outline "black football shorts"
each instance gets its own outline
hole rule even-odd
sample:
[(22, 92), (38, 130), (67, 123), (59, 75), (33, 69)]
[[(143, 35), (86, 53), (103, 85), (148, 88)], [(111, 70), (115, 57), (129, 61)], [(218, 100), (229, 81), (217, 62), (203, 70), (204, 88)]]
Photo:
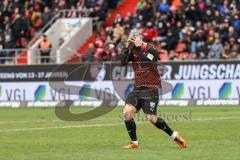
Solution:
[(156, 115), (157, 113), (157, 108), (159, 101), (159, 96), (158, 89), (156, 88), (151, 89), (149, 88), (137, 88), (135, 87), (133, 91), (130, 93), (129, 94), (126, 99), (125, 104), (130, 104), (137, 108), (137, 113), (141, 108), (145, 114)]

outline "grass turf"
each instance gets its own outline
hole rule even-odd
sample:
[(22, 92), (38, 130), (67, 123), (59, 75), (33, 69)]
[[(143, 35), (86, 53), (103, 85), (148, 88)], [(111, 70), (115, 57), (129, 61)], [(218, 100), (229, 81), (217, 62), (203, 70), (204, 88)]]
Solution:
[[(240, 107), (160, 107), (161, 114), (167, 119), (170, 126), (181, 133), (188, 143), (188, 148), (185, 150), (179, 150), (176, 144), (167, 135), (150, 124), (144, 121), (144, 117), (142, 113), (137, 116), (138, 123), (137, 127), (138, 137), (142, 148), (134, 150), (126, 150), (121, 147), (129, 142), (129, 139), (121, 118), (122, 108), (118, 108), (104, 116), (87, 122), (65, 122), (57, 119), (54, 113), (54, 109), (25, 108), (21, 109), (0, 109), (0, 159), (3, 160), (99, 160), (124, 160), (129, 159), (148, 160), (152, 159), (175, 160), (191, 160), (195, 159), (200, 160), (238, 160), (240, 155), (240, 133)], [(89, 109), (83, 108), (75, 108), (72, 112), (84, 112)]]

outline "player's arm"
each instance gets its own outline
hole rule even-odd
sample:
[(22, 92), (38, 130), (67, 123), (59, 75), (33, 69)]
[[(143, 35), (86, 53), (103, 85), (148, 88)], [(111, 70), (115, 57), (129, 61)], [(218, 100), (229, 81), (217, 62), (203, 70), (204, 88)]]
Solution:
[(135, 44), (137, 53), (140, 61), (143, 62), (152, 62), (150, 61), (156, 62), (158, 59), (158, 53), (156, 47), (153, 46), (153, 47), (148, 50), (146, 54), (143, 54), (142, 49), (142, 47), (146, 47), (147, 45), (147, 43), (143, 42), (141, 38), (137, 37), (134, 37), (134, 36), (130, 38), (130, 42), (131, 41)]
[(128, 61), (129, 63), (132, 59), (133, 54), (131, 49), (127, 48), (125, 48), (122, 50), (121, 63), (121, 64), (125, 66), (126, 65), (128, 64)]

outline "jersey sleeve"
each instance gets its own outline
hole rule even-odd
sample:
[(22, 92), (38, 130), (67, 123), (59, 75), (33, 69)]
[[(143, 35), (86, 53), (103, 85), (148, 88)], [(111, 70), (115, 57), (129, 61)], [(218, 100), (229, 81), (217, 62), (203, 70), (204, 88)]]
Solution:
[(137, 53), (140, 61), (143, 62), (152, 62), (150, 61), (154, 62), (158, 61), (158, 54), (157, 50), (155, 46), (153, 46), (145, 52), (147, 53), (145, 54), (143, 54), (141, 47), (137, 47)]
[(154, 45), (153, 48), (152, 46), (146, 54), (147, 59), (151, 61), (154, 61), (155, 62), (159, 60), (158, 52), (156, 47)]
[(131, 50), (127, 48), (126, 48), (124, 49), (123, 49), (122, 53), (123, 51), (123, 53), (121, 57), (121, 64), (123, 65), (127, 65), (128, 63), (128, 62), (132, 61), (133, 57), (133, 53), (132, 50)]

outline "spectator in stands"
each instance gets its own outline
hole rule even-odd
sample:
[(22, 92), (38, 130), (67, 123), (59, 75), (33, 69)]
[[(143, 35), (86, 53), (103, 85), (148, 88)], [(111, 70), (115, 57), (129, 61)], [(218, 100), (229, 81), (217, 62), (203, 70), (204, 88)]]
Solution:
[(52, 45), (50, 41), (49, 40), (46, 35), (44, 35), (42, 40), (39, 45), (41, 59), (41, 63), (49, 63), (50, 61), (50, 52), (51, 54)]
[(231, 48), (231, 47), (229, 43), (230, 42), (225, 42), (223, 50), (221, 56), (223, 59), (228, 59), (232, 56), (230, 54)]
[(169, 10), (170, 7), (167, 1), (168, 0), (161, 0), (163, 1), (159, 4), (158, 9), (159, 12), (167, 14), (169, 13), (170, 9)]
[(131, 25), (132, 27), (138, 23), (142, 24), (140, 20), (139, 22), (138, 16), (135, 12), (134, 15), (133, 13), (131, 17), (130, 15), (130, 19)]
[(142, 33), (141, 25), (142, 24), (138, 23), (136, 25), (136, 27), (135, 27), (131, 30), (129, 35), (131, 36), (135, 35), (141, 37), (142, 37), (141, 33)]
[(28, 26), (25, 25), (27, 25), (24, 20), (20, 17), (20, 14), (16, 14), (14, 19), (13, 20), (12, 26), (11, 26), (13, 34), (12, 33), (14, 41), (16, 42), (16, 47), (18, 48), (22, 48), (26, 46), (24, 45), (26, 45), (24, 41), (26, 41), (26, 35), (28, 30)]
[(168, 52), (175, 49), (178, 41), (178, 37), (174, 35), (173, 34), (171, 30), (168, 30), (166, 41), (166, 49)]
[(99, 37), (98, 37), (95, 43), (95, 48), (96, 48), (94, 52), (94, 58), (98, 60), (105, 60), (106, 54), (104, 46), (105, 48), (104, 43)]
[(222, 16), (226, 16), (230, 14), (230, 10), (229, 5), (227, 0), (224, 0), (223, 4), (219, 9)]
[(117, 8), (118, 4), (118, 1), (120, 0), (109, 0), (105, 1), (107, 2), (109, 8), (113, 9)]
[(90, 43), (89, 46), (89, 48), (87, 52), (86, 53), (86, 57), (82, 58), (85, 59), (85, 61), (90, 62), (94, 60), (94, 55), (95, 47), (93, 43)]
[(207, 59), (206, 53), (200, 50), (199, 54), (198, 52), (199, 56), (199, 60), (203, 60)]
[(228, 29), (228, 39), (234, 38), (232, 39), (236, 40), (238, 38), (238, 34), (235, 30), (234, 27), (230, 26)]
[(134, 22), (133, 18), (133, 14), (130, 12), (128, 12), (126, 16), (125, 17), (124, 19), (123, 17), (124, 23), (124, 25), (129, 24), (131, 28), (135, 25), (136, 25), (137, 22)]
[[(80, 12), (78, 16), (88, 16), (87, 13), (87, 9), (85, 3), (86, 5), (85, 0), (79, 0), (81, 1), (77, 2), (76, 9), (80, 11), (78, 12)], [(73, 4), (72, 6), (74, 6)]]
[(240, 59), (239, 53), (239, 50), (235, 49), (237, 50), (233, 49), (231, 52), (230, 60), (231, 59), (235, 60), (233, 59), (238, 60)]
[[(3, 37), (5, 44), (5, 48), (24, 48), (29, 40), (30, 41), (37, 31), (43, 27), (53, 16), (60, 17), (77, 17), (80, 15), (85, 16), (89, 16), (89, 10), (93, 9), (95, 14), (90, 17), (98, 17), (94, 20), (103, 22), (105, 19), (105, 15), (108, 8), (116, 6), (119, 2), (113, 1), (114, 5), (110, 6), (112, 4), (107, 5), (107, 1), (109, 2), (109, 0), (54, 0), (49, 1), (45, 0), (41, 1), (29, 0), (28, 1), (24, 0), (4, 0), (0, 2), (0, 30), (2, 30), (4, 35), (7, 35), (8, 40), (4, 40), (6, 36)], [(59, 14), (61, 9), (70, 9), (70, 11), (63, 14)], [(79, 11), (72, 11), (76, 9)], [(101, 13), (95, 13), (99, 11)]]
[(41, 18), (43, 23), (41, 24), (44, 26), (52, 19), (53, 15), (53, 14), (47, 5), (44, 9), (44, 11), (41, 16), (43, 16)]
[(98, 0), (86, 0), (86, 7), (89, 8), (93, 8), (97, 6), (98, 2)]
[(140, 10), (143, 8), (143, 4), (144, 0), (139, 0), (138, 4), (137, 5), (137, 9)]
[(167, 37), (167, 30), (166, 25), (165, 27), (163, 22), (159, 22), (157, 28), (158, 26), (158, 32), (157, 30), (158, 34), (157, 39), (158, 43), (160, 41), (165, 41)]
[(0, 39), (0, 64), (4, 63), (4, 59), (3, 59), (5, 56), (3, 50), (3, 40), (1, 36)]
[(234, 15), (234, 19), (232, 20), (233, 26), (238, 33), (240, 32), (240, 20), (239, 15), (235, 14), (237, 15)]
[(151, 21), (150, 20), (147, 24), (146, 28), (143, 28), (141, 32), (142, 38), (143, 36), (144, 41), (149, 42), (155, 41), (157, 37), (158, 34), (156, 29), (154, 27)]
[(182, 7), (182, 3), (181, 0), (172, 0), (172, 3), (170, 9), (171, 11), (178, 10)]
[(124, 28), (118, 23), (114, 29), (113, 34), (113, 38), (114, 42), (119, 43), (121, 40), (121, 38), (124, 34)]
[[(239, 12), (236, 8), (240, 6), (238, 1), (231, 2), (221, 2), (217, 0), (213, 1), (208, 0), (204, 1), (190, 0), (192, 1), (179, 1), (181, 0), (167, 1), (163, 0), (161, 1), (155, 0), (154, 3), (158, 2), (157, 13), (153, 13), (152, 5), (149, 0), (141, 0), (138, 4), (137, 12), (132, 15), (128, 13), (124, 20), (124, 22), (119, 25), (107, 28), (106, 31), (108, 39), (107, 41), (113, 41), (114, 37), (116, 37), (113, 33), (116, 28), (124, 27), (124, 34), (121, 34), (122, 36), (117, 36), (118, 41), (114, 41), (118, 46), (119, 41), (123, 40), (123, 35), (127, 34), (134, 35), (138, 35), (140, 31), (143, 38), (152, 43), (161, 44), (161, 49), (167, 51), (160, 54), (162, 58), (160, 59), (169, 60), (178, 60), (193, 59), (197, 58), (201, 59), (212, 58), (222, 58), (223, 48), (225, 42), (231, 43), (229, 53), (229, 57), (238, 57), (239, 49), (234, 49), (232, 52), (232, 46), (238, 46), (240, 41), (239, 35), (240, 21), (239, 16)], [(151, 29), (156, 31), (157, 35), (152, 37), (153, 34), (149, 34)], [(153, 24), (149, 29), (148, 23)], [(118, 15), (116, 20), (120, 19)], [(231, 38), (233, 42), (229, 42)], [(224, 11), (220, 9), (223, 7)]]
[(213, 44), (213, 45), (210, 46), (210, 51), (212, 54), (212, 56), (211, 57), (216, 59), (220, 59), (220, 57), (223, 51), (223, 45), (221, 43), (219, 38), (215, 40)]
[(199, 54), (203, 52), (204, 54), (205, 52), (206, 58), (208, 57), (209, 49), (205, 41), (200, 41), (198, 45), (198, 47), (196, 51), (197, 55), (196, 54), (197, 58), (198, 58), (202, 59), (200, 58), (203, 57), (203, 56)]
[(115, 60), (115, 58), (117, 54), (115, 50), (115, 45), (111, 43), (107, 45), (106, 54), (106, 60)]
[(240, 53), (239, 55), (240, 51), (239, 44), (237, 42), (234, 38), (230, 38), (230, 48), (231, 46), (230, 50), (231, 54), (231, 58), (235, 58), (233, 57), (239, 58)]
[(143, 4), (143, 8), (138, 10), (139, 15), (143, 16), (142, 17), (142, 22), (144, 25), (150, 20), (152, 20), (154, 14), (153, 12), (153, 8), (152, 3), (148, 2), (149, 1), (144, 1)]
[(10, 48), (14, 47), (14, 45), (12, 37), (13, 37), (12, 32), (12, 28), (11, 30), (10, 26), (6, 26), (6, 27), (4, 35), (4, 39), (3, 37), (4, 41), (4, 44), (5, 48)]
[(117, 14), (114, 21), (114, 25), (119, 24), (117, 23), (122, 24), (123, 22), (123, 17), (119, 14)]
[(127, 13), (127, 15), (124, 20), (123, 25), (123, 26), (125, 30), (125, 34), (129, 35), (132, 29), (134, 24), (132, 22), (132, 14), (131, 13)]
[(94, 30), (97, 30), (99, 32), (102, 30), (104, 21), (105, 19), (105, 14), (103, 10), (101, 9), (100, 5), (97, 4), (94, 8), (90, 8), (90, 17), (93, 17), (93, 24)]

